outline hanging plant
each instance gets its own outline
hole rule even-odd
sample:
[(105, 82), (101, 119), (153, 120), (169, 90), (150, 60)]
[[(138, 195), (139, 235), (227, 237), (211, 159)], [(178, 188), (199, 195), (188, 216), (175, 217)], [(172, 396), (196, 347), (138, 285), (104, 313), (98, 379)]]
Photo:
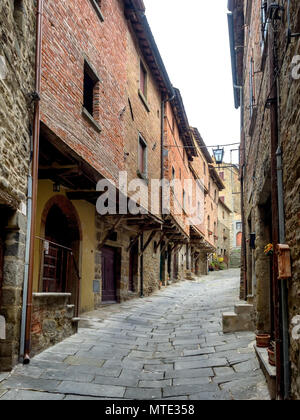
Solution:
[(265, 246), (264, 251), (265, 255), (270, 256), (272, 256), (274, 252), (274, 249), (273, 244), (269, 244)]

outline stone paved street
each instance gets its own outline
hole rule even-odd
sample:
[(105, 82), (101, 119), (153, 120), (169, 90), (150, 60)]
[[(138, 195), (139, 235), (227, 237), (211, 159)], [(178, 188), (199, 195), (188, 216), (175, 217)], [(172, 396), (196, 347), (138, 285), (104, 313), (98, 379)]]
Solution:
[(269, 399), (268, 390), (253, 349), (254, 333), (239, 333), (223, 335), (221, 326), (222, 312), (231, 310), (238, 299), (239, 273), (238, 269), (221, 272), (194, 281), (186, 281), (169, 287), (148, 298), (138, 299), (119, 305), (110, 306), (86, 315), (78, 334), (34, 358), (29, 366), (17, 366), (11, 375), (0, 375), (0, 395), (2, 400), (27, 399), (58, 400), (95, 399), (176, 399), (180, 400), (259, 399)]

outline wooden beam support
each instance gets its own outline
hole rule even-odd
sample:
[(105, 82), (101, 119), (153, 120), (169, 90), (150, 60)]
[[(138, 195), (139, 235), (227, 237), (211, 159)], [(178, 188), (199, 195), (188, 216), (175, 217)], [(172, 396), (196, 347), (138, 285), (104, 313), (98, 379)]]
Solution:
[(164, 231), (161, 236), (159, 241), (154, 250), (155, 252), (156, 253), (164, 239), (166, 235), (166, 234)]
[(148, 239), (143, 247), (143, 248), (139, 254), (140, 257), (146, 250), (153, 239), (157, 232), (156, 231), (152, 231)]
[(127, 252), (129, 252), (135, 244), (136, 244), (143, 232), (144, 231), (139, 231), (136, 236), (130, 243), (129, 247), (127, 248)]
[(109, 237), (120, 225), (123, 220), (123, 216), (121, 216), (115, 223), (112, 228), (108, 230), (102, 241), (101, 241), (99, 245), (99, 249), (100, 249), (104, 246), (107, 241)]

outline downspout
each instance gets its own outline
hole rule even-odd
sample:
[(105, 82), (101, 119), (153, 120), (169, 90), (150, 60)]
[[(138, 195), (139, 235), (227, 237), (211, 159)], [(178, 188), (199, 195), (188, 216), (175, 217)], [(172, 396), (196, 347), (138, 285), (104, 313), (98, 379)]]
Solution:
[[(282, 368), (284, 400), (288, 400), (290, 396), (290, 375), (289, 332), (289, 323), (288, 300), (288, 292), (286, 280), (280, 280), (281, 304), (281, 314), (282, 336)], [(276, 155), (277, 159), (278, 206), (279, 220), (279, 240), (280, 244), (286, 244), (285, 223), (284, 201), (283, 184), (283, 171), (282, 152), (280, 122), (280, 88), (279, 73), (277, 76), (277, 97), (278, 135), (278, 147)], [(290, 16), (289, 18), (289, 31), (290, 29)], [(288, 8), (291, 6), (288, 3)]]
[(144, 240), (144, 235), (142, 232), (140, 239), (140, 248), (141, 252), (140, 261), (140, 276), (141, 284), (140, 297), (143, 298), (144, 296), (144, 258), (143, 254)]
[(21, 323), (20, 346), (20, 363), (23, 360), (25, 352), (24, 353), (25, 347), (25, 340), (26, 318), (26, 307), (28, 291), (28, 282), (29, 262), (30, 240), (30, 236), (32, 220), (32, 178), (30, 175), (28, 178), (27, 209), (27, 229), (26, 234), (25, 257), (24, 277), (23, 286), (23, 294), (22, 317)]
[[(272, 232), (274, 249), (276, 250), (279, 242), (279, 225), (278, 202), (277, 173), (277, 159), (276, 155), (279, 141), (278, 136), (278, 107), (277, 86), (275, 72), (275, 56), (274, 51), (275, 41), (274, 30), (271, 24), (270, 26), (269, 33), (269, 58), (270, 80), (270, 111), (271, 133), (271, 189), (272, 211)], [(282, 398), (282, 386), (281, 349), (280, 318), (279, 319), (280, 309), (280, 296), (278, 282), (278, 267), (277, 252), (274, 252), (273, 257), (273, 291), (274, 313), (275, 342), (276, 346), (276, 361), (277, 397)]]
[(25, 334), (24, 357), (23, 363), (26, 364), (30, 363), (31, 337), (32, 300), (33, 284), (34, 258), (35, 231), (37, 200), (38, 180), (39, 145), (40, 129), (40, 102), (41, 80), (42, 41), (42, 21), (44, 0), (38, 0), (37, 3), (36, 30), (36, 52), (35, 57), (36, 61), (35, 66), (35, 95), (37, 99), (35, 102), (34, 114), (33, 137), (32, 177), (32, 213), (30, 231), (30, 239), (28, 277), (27, 292), (26, 317)]

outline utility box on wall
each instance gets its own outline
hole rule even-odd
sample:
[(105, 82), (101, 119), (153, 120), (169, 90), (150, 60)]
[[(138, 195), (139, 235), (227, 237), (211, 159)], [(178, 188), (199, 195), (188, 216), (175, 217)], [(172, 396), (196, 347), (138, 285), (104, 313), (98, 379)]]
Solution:
[(291, 266), (291, 252), (289, 246), (287, 245), (278, 244), (278, 249), (277, 247), (278, 253), (278, 272), (279, 272), (278, 276), (279, 280), (288, 279), (292, 277)]

